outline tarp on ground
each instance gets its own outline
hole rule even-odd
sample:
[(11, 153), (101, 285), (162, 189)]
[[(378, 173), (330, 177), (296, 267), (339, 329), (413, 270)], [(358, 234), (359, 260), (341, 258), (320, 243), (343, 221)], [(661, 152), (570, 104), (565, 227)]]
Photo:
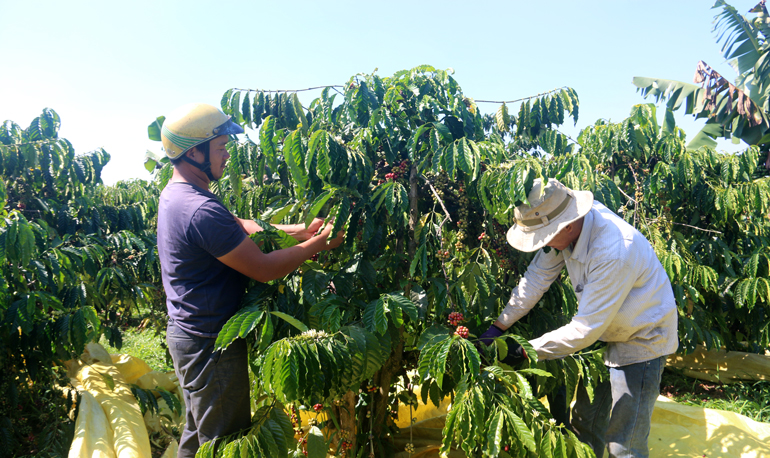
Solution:
[(716, 350), (707, 350), (702, 346), (698, 346), (693, 353), (683, 356), (679, 354), (668, 357), (667, 366), (680, 370), (683, 374), (698, 379), (718, 383), (731, 383), (741, 381), (747, 381), (770, 380), (770, 357), (765, 355), (734, 351)]
[[(704, 457), (770, 458), (770, 424), (757, 422), (737, 413), (678, 404), (661, 395), (656, 402), (653, 414), (649, 444), (651, 458)], [(742, 381), (770, 380), (770, 357), (756, 354), (718, 350), (707, 350), (703, 347), (698, 347), (695, 352), (685, 356), (675, 355), (668, 358), (668, 365), (682, 371), (688, 376), (708, 381), (726, 383)], [(440, 406), (421, 404), (410, 413), (408, 406), (400, 405), (397, 424), (402, 433), (395, 438), (398, 449), (403, 450), (410, 441), (415, 445), (415, 452), (411, 457), (424, 458), (439, 457), (439, 449), (449, 401), (445, 400)], [(453, 451), (449, 456), (454, 458), (466, 456), (460, 451)], [(410, 456), (405, 451), (395, 456), (401, 458)], [(410, 436), (410, 416), (415, 420)]]
[[(656, 402), (653, 414), (649, 444), (651, 458), (703, 457), (714, 458), (770, 458), (770, 424), (757, 422), (737, 413), (682, 405), (660, 396)], [(439, 450), (448, 405), (446, 401), (438, 408), (431, 404), (427, 406), (421, 405), (411, 413), (417, 420), (412, 429), (411, 441), (416, 448), (411, 458), (440, 458)], [(410, 441), (409, 418), (409, 407), (401, 407), (397, 424), (402, 432), (394, 438), (398, 449), (403, 450)], [(452, 451), (448, 456), (452, 458), (466, 457), (462, 451)], [(407, 452), (400, 452), (395, 458), (406, 458), (411, 457)]]
[[(723, 457), (770, 458), (770, 424), (757, 422), (735, 413), (678, 404), (661, 396), (655, 404), (649, 445), (651, 458), (699, 457)], [(770, 357), (738, 352), (710, 351), (701, 348), (686, 357), (677, 356), (669, 358), (669, 364), (697, 378), (714, 381), (765, 380), (770, 376)], [(120, 428), (127, 435), (135, 434), (119, 424), (112, 424), (105, 413), (109, 408), (96, 409), (98, 396), (85, 393), (83, 395), (77, 425), (70, 458), (81, 457), (145, 456), (140, 454), (131, 455), (124, 446), (121, 454), (116, 454), (113, 441), (126, 441), (114, 433), (114, 428)], [(439, 450), (449, 399), (439, 406), (421, 404), (410, 412), (408, 406), (400, 405), (397, 424), (402, 433), (394, 438), (396, 448), (403, 451), (407, 443), (412, 442), (415, 448), (414, 458), (426, 458), (439, 457)], [(118, 374), (122, 384), (129, 380), (144, 388), (162, 387), (178, 394), (178, 384), (172, 375), (152, 371), (142, 360), (125, 355), (108, 355), (104, 349), (90, 344), (92, 368), (105, 373)], [(116, 391), (108, 391), (102, 387), (99, 396), (119, 396), (127, 402), (124, 390), (118, 392), (116, 379)], [(99, 385), (98, 374), (90, 370), (90, 386)], [(176, 443), (172, 442), (163, 458), (175, 456)], [(460, 451), (453, 451), (447, 456), (454, 458), (466, 456)], [(401, 452), (395, 458), (408, 458), (409, 454)], [(154, 425), (151, 417), (144, 425)], [(410, 418), (416, 419), (410, 431)], [(139, 407), (133, 399), (136, 411)]]
[[(94, 440), (109, 442), (110, 435), (114, 453), (117, 458), (147, 457), (151, 454), (149, 439), (142, 415), (138, 405), (128, 385), (118, 370), (114, 366), (96, 362), (82, 366), (77, 370), (76, 377), (79, 391), (90, 393), (100, 405), (109, 423), (109, 429), (105, 432), (106, 436), (102, 437), (90, 436)], [(78, 451), (71, 449), (69, 457), (91, 456), (84, 451), (91, 448), (90, 442), (83, 441), (84, 450)], [(109, 386), (107, 376), (113, 381), (114, 387)], [(78, 437), (81, 431), (76, 431)]]
[[(144, 389), (164, 388), (182, 400), (176, 377), (172, 374), (154, 371), (142, 360), (126, 355), (109, 355), (101, 345), (90, 342), (79, 359), (67, 362), (72, 383), (81, 395), (74, 439), (69, 452), (68, 458), (143, 458), (152, 456), (148, 431), (160, 431), (162, 427), (159, 415), (152, 415), (149, 411), (143, 416), (129, 385), (135, 384)], [(167, 415), (178, 425), (183, 424), (184, 413), (175, 416), (164, 402), (158, 402), (161, 409), (160, 415)], [(176, 442), (172, 441), (167, 451), (167, 456), (175, 456)]]
[(653, 412), (652, 425), (649, 442), (651, 458), (696, 457), (705, 457), (714, 458), (719, 457), (764, 458), (770, 457), (770, 424), (757, 422), (737, 413), (678, 404), (660, 395)]

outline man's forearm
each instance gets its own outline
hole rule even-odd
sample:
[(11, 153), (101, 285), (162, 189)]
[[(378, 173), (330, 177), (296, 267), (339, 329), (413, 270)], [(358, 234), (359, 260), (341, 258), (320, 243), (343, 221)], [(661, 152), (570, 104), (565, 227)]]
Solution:
[(285, 232), (289, 235), (296, 238), (297, 235), (305, 230), (305, 224), (290, 224), (286, 225), (282, 224), (278, 224), (276, 225), (272, 225), (276, 228)]
[[(272, 226), (285, 232), (300, 241), (304, 241), (310, 238), (306, 236), (303, 236), (306, 229), (304, 224), (276, 224)], [(263, 231), (263, 228), (253, 220), (243, 219), (235, 217), (236, 219), (244, 231), (249, 235)]]

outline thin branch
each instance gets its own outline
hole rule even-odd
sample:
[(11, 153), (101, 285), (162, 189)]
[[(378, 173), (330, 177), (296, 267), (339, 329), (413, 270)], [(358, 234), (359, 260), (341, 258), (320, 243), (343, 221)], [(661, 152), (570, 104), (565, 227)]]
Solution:
[(540, 97), (546, 95), (562, 90), (567, 88), (567, 86), (563, 86), (558, 88), (542, 93), (535, 95), (509, 101), (502, 101), (480, 100), (473, 100), (477, 103), (493, 103), (497, 104), (510, 103), (514, 103)]
[(682, 223), (672, 222), (672, 224), (683, 226), (698, 230), (705, 232), (713, 233), (721, 235), (723, 235), (723, 233), (721, 232), (712, 230), (704, 229), (694, 226)]
[(563, 135), (569, 140), (578, 145), (580, 145), (577, 140), (574, 139), (569, 135), (565, 133), (558, 129), (552, 129), (562, 134)]
[(446, 220), (452, 221), (449, 213), (444, 204), (442, 199), (438, 196), (437, 192), (428, 179), (423, 175), (422, 178), (428, 185), (437, 201), (439, 202), (443, 210), (446, 217), (441, 223), (442, 227)]
[(636, 200), (632, 198), (627, 194), (619, 187), (617, 187), (618, 191), (622, 194), (629, 200), (635, 203), (636, 203)]
[[(648, 231), (650, 231), (649, 226), (644, 216), (639, 214), (639, 200), (634, 200), (635, 205), (634, 212), (634, 227), (636, 227), (637, 217), (641, 219)], [(631, 172), (635, 182), (635, 188), (637, 195), (641, 195), (640, 187), (641, 187), (635, 170), (634, 169), (631, 164), (628, 164), (628, 167)]]
[[(441, 251), (443, 252), (443, 237), (442, 233), (444, 224), (448, 221), (452, 221), (449, 213), (444, 204), (442, 199), (438, 196), (437, 192), (430, 181), (423, 175), (421, 176), (431, 190), (434, 196), (441, 206), (446, 216), (439, 225), (437, 230), (437, 234)], [(457, 307), (449, 293), (449, 281), (447, 271), (442, 260), (440, 264), (444, 278), (447, 291), (447, 298), (451, 304), (454, 311)]]
[(328, 88), (343, 88), (346, 86), (340, 85), (327, 85), (325, 86), (320, 86), (307, 88), (303, 89), (287, 90), (265, 90), (253, 89), (233, 88), (233, 90), (240, 91), (254, 92), (273, 93), (285, 93), (309, 91), (314, 90)]
[[(672, 224), (677, 225), (688, 227), (694, 229), (705, 232), (713, 233), (723, 235), (722, 232), (712, 230), (704, 229), (694, 226), (682, 223), (672, 222)], [(638, 204), (636, 200), (632, 198), (621, 189), (618, 187), (618, 191), (626, 197), (626, 198), (634, 203), (636, 208)], [(638, 211), (638, 209), (635, 213), (635, 217)]]

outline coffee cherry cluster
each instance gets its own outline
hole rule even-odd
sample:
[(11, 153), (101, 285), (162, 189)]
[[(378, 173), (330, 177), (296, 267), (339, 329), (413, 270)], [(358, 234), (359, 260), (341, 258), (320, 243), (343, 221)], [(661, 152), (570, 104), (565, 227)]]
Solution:
[(305, 437), (303, 437), (298, 440), (299, 445), (302, 447), (303, 454), (306, 456), (308, 455), (307, 448), (307, 438)]
[(462, 313), (458, 312), (451, 312), (448, 317), (449, 323), (453, 326), (458, 326), (459, 324), (460, 323), (464, 321), (464, 316)]
[(664, 192), (659, 192), (657, 195), (659, 203), (663, 208), (663, 210), (666, 214), (670, 214), (671, 210), (671, 209), (668, 205), (669, 202), (666, 198), (666, 194), (662, 193)]
[(445, 260), (449, 259), (451, 255), (449, 251), (445, 250), (438, 250), (436, 253), (436, 257), (440, 259), (441, 260)]
[(426, 200), (427, 208), (439, 208), (439, 200), (442, 202), (450, 214), (452, 220), (456, 220), (456, 211), (455, 182), (450, 180), (448, 176), (444, 171), (438, 174), (426, 173), (427, 181), (423, 182), (418, 194), (428, 197)]
[(467, 327), (463, 326), (458, 326), (454, 334), (459, 336), (462, 338), (467, 339), (469, 334), (469, 331)]
[(319, 412), (323, 409), (323, 405), (319, 403), (313, 406), (313, 409), (315, 412)]
[(458, 211), (457, 209), (458, 217), (457, 226), (459, 230), (458, 235), (458, 240), (465, 240), (468, 233), (477, 233), (480, 225), (477, 217), (471, 214), (472, 211), (470, 198), (469, 198), (465, 188), (461, 185), (458, 189), (457, 195)]
[(489, 237), (486, 233), (487, 232), (483, 232), (478, 236), (478, 240), (483, 243), (488, 242), (490, 238)]
[(392, 172), (386, 174), (385, 177), (387, 181), (391, 181), (396, 180), (402, 177), (406, 172), (406, 161), (403, 161), (401, 165), (392, 168)]
[(493, 221), (493, 235), (491, 238), (488, 234), (484, 233), (490, 244), (490, 248), (494, 251), (497, 256), (500, 267), (506, 270), (510, 269), (512, 266), (510, 259), (513, 254), (512, 249), (507, 242), (506, 237), (507, 229), (501, 225), (497, 221)]
[[(405, 176), (409, 169), (409, 160), (404, 160), (397, 164), (391, 167), (388, 163), (381, 159), (376, 165), (376, 176), (378, 179), (378, 184), (382, 184), (386, 181), (395, 181)], [(390, 168), (390, 172), (386, 171)]]
[(415, 449), (414, 444), (412, 443), (407, 443), (405, 447), (405, 451), (410, 454), (414, 453)]
[(299, 424), (299, 415), (298, 415), (296, 407), (292, 405), (290, 409), (291, 413), (287, 415), (291, 418), (290, 419), (295, 434), (302, 434), (303, 432)]

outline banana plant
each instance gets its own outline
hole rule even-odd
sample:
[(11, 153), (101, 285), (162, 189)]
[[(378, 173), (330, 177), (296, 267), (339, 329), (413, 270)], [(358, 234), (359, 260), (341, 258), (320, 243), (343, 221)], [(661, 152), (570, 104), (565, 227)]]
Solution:
[(770, 142), (770, 101), (768, 97), (770, 89), (770, 60), (768, 39), (770, 35), (770, 17), (763, 0), (749, 11), (757, 15), (750, 19), (738, 13), (736, 9), (722, 0), (717, 0), (712, 8), (722, 8), (715, 18), (714, 31), (717, 35), (717, 42), (722, 44), (721, 52), (738, 75), (733, 84), (702, 60), (697, 64), (694, 84), (658, 78), (636, 77), (632, 81), (644, 97), (652, 96), (657, 101), (665, 100), (669, 109), (675, 110), (684, 105), (686, 114), (707, 119), (705, 127), (691, 141), (687, 148), (696, 149), (702, 146), (716, 147), (716, 138), (732, 138), (735, 143), (742, 141), (749, 145), (764, 145)]

